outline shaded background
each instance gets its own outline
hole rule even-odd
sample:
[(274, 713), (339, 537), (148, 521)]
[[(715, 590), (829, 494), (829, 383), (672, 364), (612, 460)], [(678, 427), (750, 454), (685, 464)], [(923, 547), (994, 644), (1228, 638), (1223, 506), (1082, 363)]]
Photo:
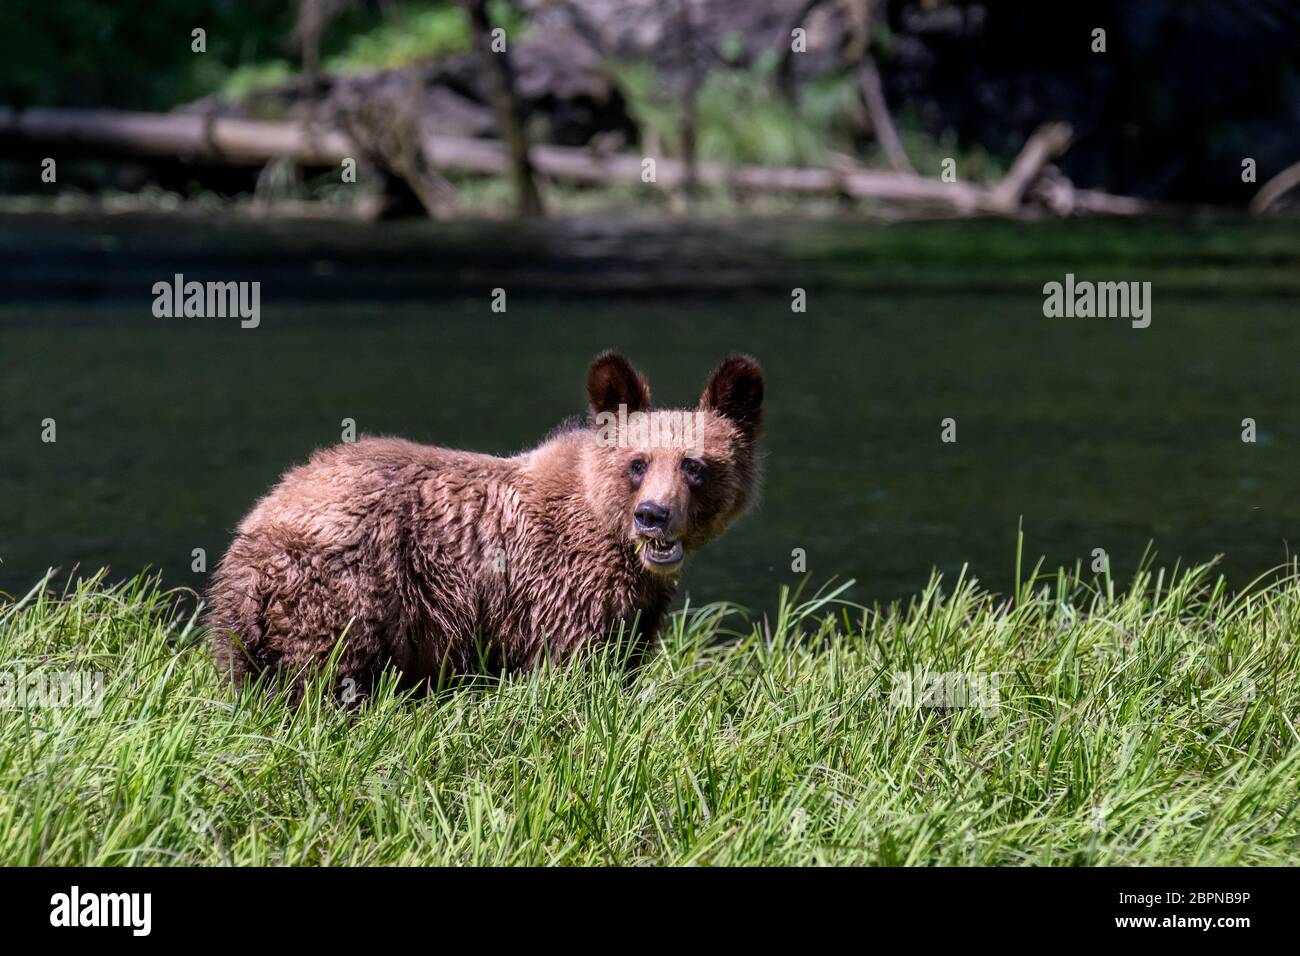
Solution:
[[(1059, 166), (1077, 186), (1164, 200), (1245, 205), (1259, 184), (1300, 158), (1300, 5), (1293, 0), (1093, 0), (1089, 3), (808, 0), (495, 0), (488, 8), (510, 36), (524, 105), (535, 141), (620, 144), (679, 154), (680, 94), (688, 67), (699, 74), (699, 157), (760, 162), (825, 161), (832, 152), (874, 162), (881, 157), (857, 88), (856, 59), (865, 47), (878, 64), (888, 102), (917, 169), (936, 176), (940, 157), (959, 156), (963, 179), (1003, 167), (1034, 129), (1047, 120), (1068, 120), (1078, 135)], [(471, 51), (471, 37), (458, 3), (385, 0), (175, 0), (7, 0), (0, 13), (0, 104), (15, 106), (90, 106), (279, 118), (335, 107), (345, 92), (381, 95), (406, 74), (418, 79), (420, 117), (438, 131), (494, 135), (485, 72)], [(79, 186), (137, 190), (152, 178), (186, 194), (209, 188), (220, 194), (251, 185), (250, 176), (219, 178), (184, 167), (142, 169), (90, 162), (74, 170)], [(324, 23), (316, 35), (321, 75), (304, 84), (304, 10)], [(31, 164), (0, 165), (10, 189), (33, 189), (40, 183)], [(786, 57), (795, 24), (807, 29), (807, 53)], [(1244, 155), (1258, 162), (1257, 183), (1243, 183), (1239, 174)], [(207, 53), (191, 53), (190, 30), (207, 29)], [(788, 72), (794, 109), (778, 95), (781, 71)], [(1091, 33), (1106, 29), (1106, 53), (1093, 53)]]

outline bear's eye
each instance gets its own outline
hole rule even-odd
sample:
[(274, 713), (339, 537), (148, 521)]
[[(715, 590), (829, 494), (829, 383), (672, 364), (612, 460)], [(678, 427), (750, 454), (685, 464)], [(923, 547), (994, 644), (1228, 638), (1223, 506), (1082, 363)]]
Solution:
[(705, 465), (701, 460), (694, 458), (683, 458), (681, 468), (688, 484), (694, 485), (698, 484), (703, 480), (705, 473)]
[(647, 462), (641, 458), (636, 458), (629, 463), (628, 470), (630, 479), (634, 482), (639, 482), (645, 475), (647, 468)]

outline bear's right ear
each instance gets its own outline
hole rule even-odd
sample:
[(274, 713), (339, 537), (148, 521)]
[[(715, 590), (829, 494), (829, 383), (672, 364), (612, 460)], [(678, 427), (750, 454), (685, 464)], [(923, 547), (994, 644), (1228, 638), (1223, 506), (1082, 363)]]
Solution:
[(644, 379), (621, 354), (608, 350), (596, 358), (590, 368), (587, 380), (587, 390), (592, 418), (603, 412), (617, 412), (620, 405), (625, 405), (628, 413), (647, 410), (650, 404), (650, 394), (648, 386)]

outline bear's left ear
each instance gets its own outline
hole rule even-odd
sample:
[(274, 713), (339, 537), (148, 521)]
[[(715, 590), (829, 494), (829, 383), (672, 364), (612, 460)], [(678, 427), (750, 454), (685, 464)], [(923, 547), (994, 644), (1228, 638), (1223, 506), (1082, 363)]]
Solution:
[(756, 435), (761, 425), (764, 386), (762, 369), (755, 359), (747, 355), (733, 355), (725, 360), (715, 371), (709, 381), (700, 400), (700, 407), (717, 412), (738, 425), (746, 436), (751, 439)]

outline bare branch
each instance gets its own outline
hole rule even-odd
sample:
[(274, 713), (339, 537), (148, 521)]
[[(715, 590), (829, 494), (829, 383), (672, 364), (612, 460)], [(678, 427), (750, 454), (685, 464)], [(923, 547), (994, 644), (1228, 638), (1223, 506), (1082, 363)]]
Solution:
[(1067, 149), (1072, 139), (1072, 128), (1066, 123), (1050, 123), (1042, 126), (1029, 137), (1005, 178), (992, 189), (992, 200), (1000, 212), (1012, 213), (1022, 205), (1027, 191), (1048, 163), (1052, 161)]
[(1284, 169), (1265, 183), (1252, 199), (1249, 209), (1252, 214), (1261, 214), (1266, 213), (1275, 206), (1284, 195), (1300, 185), (1300, 162)]

